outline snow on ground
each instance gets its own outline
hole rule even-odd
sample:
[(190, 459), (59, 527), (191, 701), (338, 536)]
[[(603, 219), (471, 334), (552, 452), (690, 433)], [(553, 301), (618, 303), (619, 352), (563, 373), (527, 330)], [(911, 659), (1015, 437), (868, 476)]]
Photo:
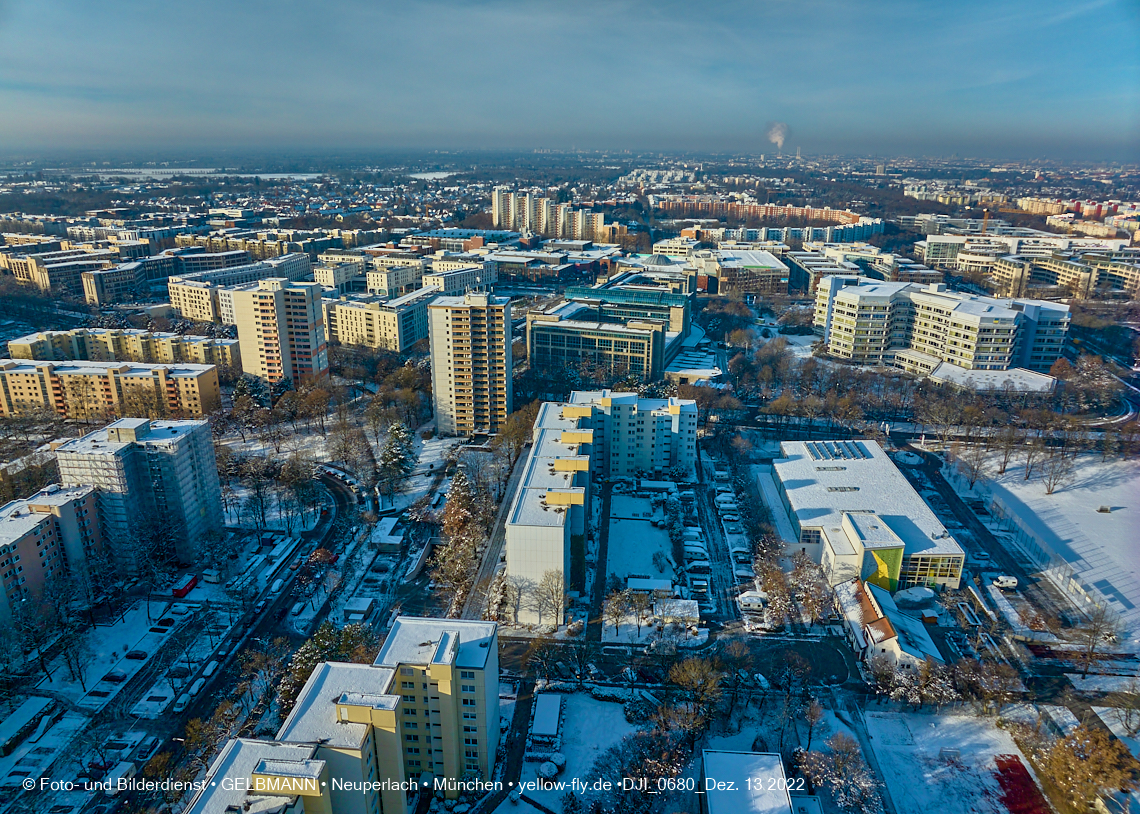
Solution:
[[(146, 602), (140, 602), (125, 612), (121, 620), (117, 619), (110, 626), (99, 626), (88, 633), (86, 638), (89, 648), (89, 657), (84, 660), (82, 668), (87, 690), (83, 689), (79, 681), (72, 678), (62, 657), (57, 658), (51, 663), (52, 675), (41, 680), (36, 689), (61, 693), (75, 702), (83, 697), (108, 673), (117, 667), (128, 673), (136, 672), (146, 662), (123, 659), (124, 654), (135, 647), (145, 637), (151, 636), (150, 630), (163, 606), (161, 603), (152, 603), (149, 621)], [(109, 687), (100, 691), (108, 691), (115, 688)]]
[[(588, 783), (594, 780), (591, 769), (599, 755), (636, 730), (635, 726), (626, 721), (621, 703), (600, 701), (585, 693), (563, 694), (563, 731), (561, 752), (568, 759), (565, 769), (556, 779), (567, 784), (576, 776)], [(527, 790), (526, 795), (555, 812), (562, 812), (561, 796), (563, 792), (555, 790), (547, 791)], [(524, 784), (538, 782), (537, 770), (541, 763), (524, 762), (521, 779)]]
[(630, 575), (638, 575), (654, 579), (674, 579), (673, 569), (666, 563), (664, 569), (659, 569), (653, 562), (654, 553), (660, 552), (665, 558), (671, 558), (671, 546), (667, 530), (653, 526), (651, 520), (655, 517), (660, 518), (660, 512), (654, 513), (650, 499), (614, 494), (611, 498), (606, 574), (616, 574), (623, 579)]
[(820, 341), (820, 337), (814, 334), (802, 335), (779, 334), (780, 337), (786, 340), (788, 344), (788, 348), (797, 359), (804, 359), (812, 356), (812, 348), (815, 343)]
[[(1140, 489), (1140, 460), (1101, 460), (1100, 454), (1083, 454), (1078, 457), (1070, 480), (1048, 496), (1039, 473), (1028, 481), (1024, 480), (1023, 456), (1019, 454), (1003, 476), (997, 474), (997, 459), (991, 455), (990, 476), (981, 493), (990, 495), (1017, 518), (1013, 530), (1016, 539), (1034, 538), (1071, 566), (1082, 581), (1100, 591), (1132, 629), (1133, 644), (1140, 644), (1140, 508), (1135, 501)], [(952, 482), (960, 491), (967, 492), (966, 485), (956, 478)], [(1108, 512), (1097, 511), (1102, 506), (1110, 508)]]
[(1126, 745), (1134, 757), (1140, 758), (1140, 734), (1130, 734), (1126, 725), (1125, 718), (1126, 712), (1122, 709), (1107, 707), (1095, 706), (1091, 708), (1113, 734)]
[(1133, 685), (1140, 682), (1135, 676), (1109, 675), (1091, 675), (1084, 677), (1077, 673), (1067, 673), (1065, 674), (1076, 690), (1084, 692), (1129, 692)]
[[(90, 725), (89, 716), (73, 711), (67, 711), (37, 740), (27, 738), (10, 753), (0, 758), (0, 783), (6, 785), (10, 782), (18, 783), (24, 778), (52, 777), (53, 772), (49, 771), (53, 764), (67, 748), (69, 743)], [(75, 764), (65, 767), (61, 765), (61, 771), (54, 774), (62, 775), (64, 767), (69, 772), (74, 772)], [(3, 797), (10, 800), (14, 795), (10, 792)]]
[(501, 726), (504, 721), (508, 728), (513, 719), (517, 697), (516, 691), (513, 685), (507, 682), (500, 682), (499, 689), (499, 712)]
[[(1001, 802), (1002, 790), (994, 774), (996, 768), (995, 755), (1017, 755), (1028, 770), (1028, 764), (1009, 734), (995, 726), (992, 719), (965, 716), (867, 712), (866, 723), (872, 746), (896, 810), (910, 812), (936, 811), (940, 814), (1005, 814), (1006, 808)], [(956, 750), (957, 754), (940, 754), (941, 749)]]
[(224, 511), (224, 518), (227, 525), (234, 526), (244, 525), (296, 534), (310, 530), (316, 526), (320, 518), (319, 508), (301, 513), (294, 513), (291, 527), (288, 526), (285, 513), (275, 495), (271, 493), (267, 502), (266, 523), (262, 527), (259, 521), (254, 520), (253, 513), (244, 507), (251, 490), (247, 487), (235, 484), (232, 488), (233, 497), (228, 507)]

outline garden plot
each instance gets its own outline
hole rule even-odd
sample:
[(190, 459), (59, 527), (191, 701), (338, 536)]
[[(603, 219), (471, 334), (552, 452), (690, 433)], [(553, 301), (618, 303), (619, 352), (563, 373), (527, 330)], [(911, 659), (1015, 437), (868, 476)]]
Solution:
[[(562, 695), (564, 707), (561, 752), (566, 758), (566, 766), (556, 780), (567, 785), (576, 777), (587, 783), (594, 781), (591, 770), (598, 756), (635, 731), (636, 727), (625, 720), (622, 704), (598, 700), (587, 694), (577, 693)], [(527, 790), (524, 794), (540, 804), (561, 814), (563, 790)], [(525, 762), (520, 781), (525, 784), (537, 782), (539, 762)]]
[(895, 808), (899, 811), (937, 811), (941, 814), (1005, 814), (1010, 811), (1035, 811), (1036, 803), (1045, 804), (1031, 781), (1027, 763), (1009, 734), (995, 726), (992, 719), (962, 716), (867, 712), (866, 723), (872, 746)]
[(671, 544), (667, 529), (654, 526), (652, 520), (662, 518), (661, 511), (654, 512), (650, 499), (623, 495), (613, 495), (611, 499), (606, 574), (615, 574), (623, 580), (630, 576), (639, 576), (652, 579), (676, 579), (671, 564)]

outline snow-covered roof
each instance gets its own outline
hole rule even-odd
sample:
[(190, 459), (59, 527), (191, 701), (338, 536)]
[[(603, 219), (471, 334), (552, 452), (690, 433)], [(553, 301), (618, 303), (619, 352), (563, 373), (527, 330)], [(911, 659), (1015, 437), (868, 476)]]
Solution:
[(923, 622), (899, 610), (889, 592), (871, 583), (865, 583), (865, 588), (878, 605), (883, 615), (889, 622), (894, 631), (901, 649), (916, 659), (923, 660), (929, 658), (942, 662), (943, 658), (929, 634)]
[(712, 750), (703, 750), (703, 767), (705, 782), (714, 781), (711, 789), (707, 784), (705, 795), (708, 814), (792, 814), (792, 807), (781, 757), (777, 754)]
[(562, 696), (556, 693), (538, 693), (535, 697), (535, 709), (531, 732), (534, 736), (552, 738), (558, 736)]
[[(395, 673), (394, 669), (366, 665), (335, 662), (319, 663), (302, 689), (292, 710), (277, 734), (277, 740), (308, 743), (317, 742), (334, 747), (358, 749), (367, 735), (369, 724), (337, 721), (336, 702), (346, 693), (362, 693), (377, 696), (388, 695)], [(399, 695), (392, 695), (394, 705), (399, 699)]]
[(823, 528), (830, 539), (841, 534), (844, 513), (875, 513), (903, 543), (905, 556), (924, 555), (964, 555), (963, 550), (878, 444), (872, 441), (786, 441), (781, 443), (782, 457), (773, 462), (773, 475), (782, 484), (793, 515), (801, 528)]
[(261, 794), (247, 790), (251, 776), (259, 770), (268, 774), (316, 779), (324, 768), (324, 761), (312, 759), (316, 749), (316, 745), (303, 745), (239, 738), (228, 741), (210, 767), (201, 788), (185, 810), (186, 814), (215, 814), (228, 811), (239, 811), (251, 814), (280, 811), (295, 798), (291, 795)]
[(439, 662), (437, 657), (449, 651), (449, 658), (456, 668), (484, 669), (488, 656), (497, 645), (497, 625), (493, 622), (467, 620), (409, 617), (401, 616), (395, 622), (374, 663), (378, 666), (394, 668), (400, 665), (426, 665)]
[(1052, 391), (1056, 382), (1055, 377), (1021, 368), (1012, 368), (1004, 370), (971, 370), (946, 362), (940, 362), (928, 376), (933, 382), (950, 384), (962, 388), (978, 391), (1004, 390), (1007, 385), (1018, 391), (1047, 393)]

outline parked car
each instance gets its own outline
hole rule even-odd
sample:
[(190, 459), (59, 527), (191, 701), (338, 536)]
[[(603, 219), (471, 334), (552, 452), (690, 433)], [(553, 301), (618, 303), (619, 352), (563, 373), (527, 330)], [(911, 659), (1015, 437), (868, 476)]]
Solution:
[(188, 706), (191, 700), (189, 694), (184, 693), (176, 700), (172, 710), (176, 714), (183, 712)]
[(191, 686), (188, 693), (192, 698), (198, 695), (202, 689), (205, 683), (205, 678), (198, 678)]
[(169, 678), (180, 679), (184, 679), (188, 677), (190, 673), (189, 668), (183, 665), (176, 665), (171, 667), (167, 674)]
[(125, 658), (133, 660), (145, 660), (149, 657), (145, 650), (135, 649), (129, 651), (125, 654)]
[(135, 759), (139, 761), (146, 762), (154, 753), (162, 742), (159, 737), (155, 736), (144, 740), (135, 753)]

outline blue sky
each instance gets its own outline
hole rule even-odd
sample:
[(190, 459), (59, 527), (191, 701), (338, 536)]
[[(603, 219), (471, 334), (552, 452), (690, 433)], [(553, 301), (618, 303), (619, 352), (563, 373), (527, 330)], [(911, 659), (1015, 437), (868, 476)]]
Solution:
[(785, 149), (816, 152), (1140, 160), (1140, 0), (991, 0), (836, 2), (832, 0), (752, 0), (694, 3), (669, 0), (465, 0), (216, 2), (212, 0), (0, 0), (0, 153), (65, 148), (228, 149), (584, 148), (773, 152), (764, 135), (770, 122), (786, 121), (792, 130)]

